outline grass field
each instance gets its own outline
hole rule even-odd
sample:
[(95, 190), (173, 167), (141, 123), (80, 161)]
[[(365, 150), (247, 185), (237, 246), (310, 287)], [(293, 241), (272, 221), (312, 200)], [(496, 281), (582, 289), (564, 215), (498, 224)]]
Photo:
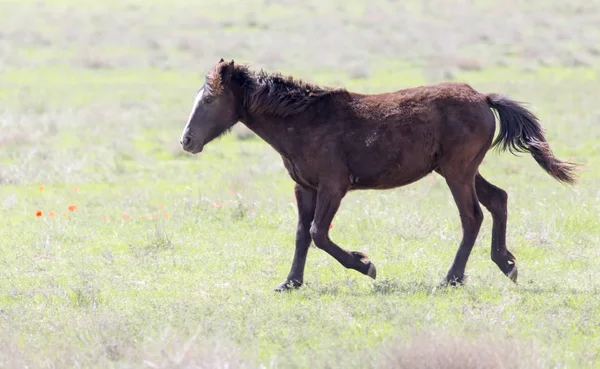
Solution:
[[(600, 26), (600, 3), (587, 1), (407, 1), (207, 1), (70, 0), (0, 0), (0, 297), (0, 368), (550, 368), (600, 368)], [(320, 83), (363, 92), (380, 92), (444, 80), (461, 80), (484, 92), (498, 92), (526, 102), (540, 118), (556, 156), (584, 164), (578, 185), (569, 188), (551, 179), (529, 156), (489, 153), (481, 168), (482, 175), (509, 193), (508, 247), (519, 259), (519, 285), (512, 284), (490, 260), (491, 218), (488, 213), (469, 262), (467, 284), (460, 288), (438, 288), (461, 241), (458, 213), (443, 179), (435, 174), (403, 189), (350, 193), (334, 221), (331, 238), (347, 249), (365, 251), (378, 267), (377, 282), (344, 268), (314, 246), (309, 253), (304, 287), (290, 294), (275, 294), (272, 289), (287, 276), (293, 254), (296, 217), (293, 185), (275, 151), (239, 126), (196, 156), (184, 154), (178, 142), (196, 91), (206, 73), (221, 57)]]

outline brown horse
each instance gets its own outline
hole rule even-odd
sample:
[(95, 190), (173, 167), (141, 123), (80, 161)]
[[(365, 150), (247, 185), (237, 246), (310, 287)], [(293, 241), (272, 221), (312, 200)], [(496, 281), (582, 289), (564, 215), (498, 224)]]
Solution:
[[(561, 161), (554, 157), (536, 117), (519, 103), (501, 95), (479, 93), (466, 84), (448, 83), (400, 90), (395, 92), (372, 95), (354, 93), (341, 89), (323, 88), (276, 74), (253, 72), (246, 67), (221, 60), (207, 75), (204, 84), (197, 93), (191, 114), (181, 137), (182, 149), (193, 154), (201, 152), (204, 146), (231, 128), (239, 120), (274, 148), (282, 157), (285, 166), (294, 182), (299, 219), (296, 234), (295, 252), (289, 276), (275, 290), (281, 291), (299, 287), (303, 282), (305, 263), (311, 240), (345, 267), (375, 278), (376, 268), (363, 252), (343, 250), (329, 238), (329, 227), (347, 191), (362, 189), (389, 189), (415, 182), (434, 170), (444, 177), (457, 205), (462, 225), (462, 239), (454, 260), (444, 281), (453, 285), (463, 283), (466, 264), (484, 218), (479, 202), (488, 209), (493, 219), (491, 258), (505, 275), (515, 282), (517, 278), (516, 258), (506, 249), (507, 193), (484, 179), (477, 169), (490, 148), (495, 147), (512, 152), (529, 152), (544, 170), (561, 182), (574, 184), (576, 164)], [(495, 116), (491, 108), (496, 110), (500, 123), (499, 136), (494, 140)]]

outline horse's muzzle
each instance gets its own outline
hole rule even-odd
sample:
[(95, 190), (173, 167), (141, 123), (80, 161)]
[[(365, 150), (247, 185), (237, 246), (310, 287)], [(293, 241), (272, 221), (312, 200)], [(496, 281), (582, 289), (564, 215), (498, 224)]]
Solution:
[(180, 142), (184, 151), (194, 154), (196, 154), (202, 151), (203, 149), (203, 144), (196, 144), (193, 139), (189, 136), (184, 136), (181, 140)]

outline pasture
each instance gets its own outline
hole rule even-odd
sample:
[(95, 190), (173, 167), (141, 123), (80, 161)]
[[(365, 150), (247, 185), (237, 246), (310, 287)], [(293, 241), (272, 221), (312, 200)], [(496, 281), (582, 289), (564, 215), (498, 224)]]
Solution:
[[(0, 2), (0, 308), (0, 368), (440, 368), (600, 368), (600, 27), (600, 3), (584, 1), (460, 1), (268, 1), (143, 1), (5, 0)], [(289, 294), (272, 292), (288, 273), (294, 250), (296, 215), (293, 185), (276, 152), (240, 125), (195, 156), (184, 153), (178, 141), (204, 74), (222, 57), (320, 84), (373, 93), (447, 80), (467, 82), (483, 93), (498, 92), (524, 102), (539, 118), (556, 157), (583, 164), (576, 186), (564, 186), (547, 175), (529, 155), (487, 153), (480, 172), (509, 195), (507, 247), (518, 257), (519, 285), (513, 284), (490, 259), (491, 215), (484, 209), (484, 222), (468, 263), (466, 284), (458, 288), (438, 288), (460, 243), (460, 222), (454, 201), (443, 179), (435, 173), (412, 185), (393, 190), (352, 192), (344, 200), (331, 228), (331, 237), (345, 249), (365, 251), (377, 267), (377, 281), (342, 267), (332, 258), (313, 246), (309, 250), (304, 287)]]

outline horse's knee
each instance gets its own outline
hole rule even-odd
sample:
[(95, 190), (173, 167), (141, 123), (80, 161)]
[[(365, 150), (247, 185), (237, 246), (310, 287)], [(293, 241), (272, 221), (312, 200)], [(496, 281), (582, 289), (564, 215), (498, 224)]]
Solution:
[(327, 230), (323, 228), (318, 226), (314, 223), (313, 223), (310, 228), (309, 233), (316, 247), (323, 249), (326, 246), (327, 242)]

